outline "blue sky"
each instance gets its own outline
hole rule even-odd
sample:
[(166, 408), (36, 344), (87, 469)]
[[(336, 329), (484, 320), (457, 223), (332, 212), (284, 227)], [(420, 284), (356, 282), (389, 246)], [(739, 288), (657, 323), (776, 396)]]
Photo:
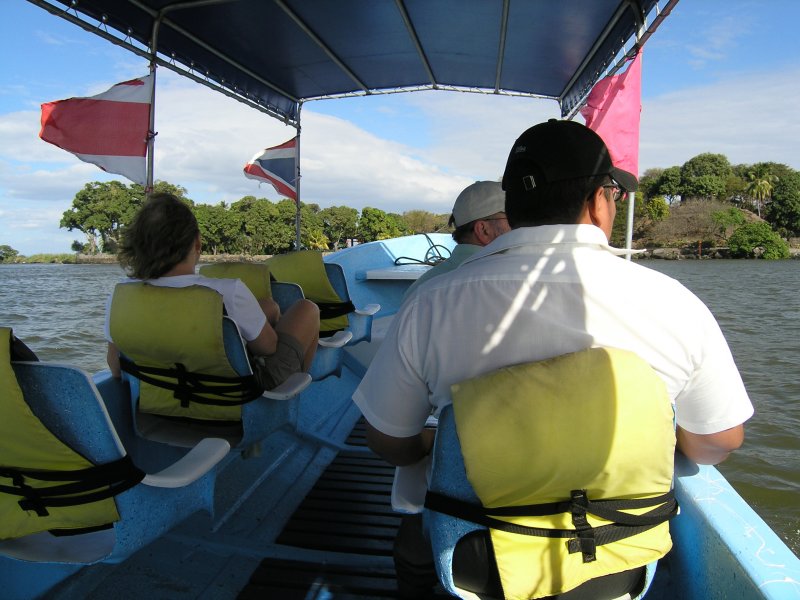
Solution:
[[(800, 121), (793, 109), (800, 95), (800, 36), (796, 33), (800, 3), (793, 0), (682, 0), (646, 46), (643, 61), (643, 106), (640, 142), (640, 170), (678, 165), (702, 152), (723, 153), (734, 164), (773, 160), (800, 169)], [(394, 212), (416, 209), (447, 213), (457, 193), (474, 180), (499, 178), (512, 141), (528, 126), (559, 114), (556, 103), (445, 92), (429, 92), (307, 103), (303, 110), (302, 200), (326, 206), (345, 204), (359, 208), (371, 206)], [(5, 0), (0, 30), (0, 141), (0, 245), (7, 244), (24, 254), (68, 251), (72, 241), (83, 235), (58, 228), (61, 214), (70, 207), (73, 197), (86, 183), (116, 178), (39, 139), (39, 105), (46, 101), (97, 94), (117, 82), (147, 74), (147, 62), (22, 0)], [(249, 194), (277, 200), (272, 188), (244, 178), (240, 169), (257, 150), (290, 139), (295, 130), (162, 68), (158, 73), (156, 177), (183, 186), (197, 203), (231, 202)]]

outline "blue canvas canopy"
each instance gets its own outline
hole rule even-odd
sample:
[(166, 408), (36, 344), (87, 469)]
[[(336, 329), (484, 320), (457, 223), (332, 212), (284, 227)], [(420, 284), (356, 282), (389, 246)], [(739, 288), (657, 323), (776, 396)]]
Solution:
[(637, 42), (640, 46), (677, 1), (637, 0), (183, 0), (28, 0), (150, 59), (155, 48), (157, 62), (298, 127), (301, 104), (309, 99), (424, 89), (450, 89), (551, 98), (559, 101), (563, 116), (574, 112), (585, 95), (620, 54)]

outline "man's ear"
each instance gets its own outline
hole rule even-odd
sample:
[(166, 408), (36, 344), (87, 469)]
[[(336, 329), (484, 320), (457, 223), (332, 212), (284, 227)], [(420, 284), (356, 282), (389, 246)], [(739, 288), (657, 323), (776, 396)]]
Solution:
[(489, 228), (490, 226), (487, 221), (479, 219), (475, 221), (473, 228), (473, 235), (475, 239), (481, 246), (485, 246), (492, 241), (492, 233)]
[(586, 207), (588, 219), (590, 223), (602, 228), (604, 224), (610, 215), (608, 209), (609, 202), (606, 197), (604, 187), (598, 186), (594, 193), (590, 196)]

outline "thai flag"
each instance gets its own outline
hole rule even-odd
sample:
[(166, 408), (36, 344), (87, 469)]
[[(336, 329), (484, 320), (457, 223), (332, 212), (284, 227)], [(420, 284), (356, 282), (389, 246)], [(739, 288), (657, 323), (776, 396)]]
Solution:
[(76, 155), (80, 160), (94, 164), (108, 172), (118, 174), (142, 185), (146, 184), (146, 163), (147, 141), (150, 122), (150, 110), (154, 78), (152, 74), (144, 77), (116, 84), (107, 91), (92, 97), (79, 97), (42, 104), (40, 138)]
[(297, 137), (296, 137), (280, 145), (266, 149), (252, 158), (244, 167), (244, 173), (246, 177), (271, 184), (280, 195), (297, 201), (296, 182), (296, 157)]

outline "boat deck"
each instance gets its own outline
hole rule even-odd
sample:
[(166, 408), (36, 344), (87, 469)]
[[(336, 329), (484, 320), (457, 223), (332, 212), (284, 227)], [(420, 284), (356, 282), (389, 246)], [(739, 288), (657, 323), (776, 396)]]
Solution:
[[(268, 558), (262, 561), (239, 596), (240, 599), (329, 597), (342, 598), (396, 598), (395, 572), (391, 564), (392, 544), (400, 519), (390, 508), (390, 496), (394, 468), (371, 453), (343, 451), (338, 454), (294, 513), (278, 537), (276, 543), (297, 548), (383, 558), (366, 569), (360, 564), (335, 564)], [(364, 424), (360, 420), (347, 440), (347, 444), (365, 449)]]

